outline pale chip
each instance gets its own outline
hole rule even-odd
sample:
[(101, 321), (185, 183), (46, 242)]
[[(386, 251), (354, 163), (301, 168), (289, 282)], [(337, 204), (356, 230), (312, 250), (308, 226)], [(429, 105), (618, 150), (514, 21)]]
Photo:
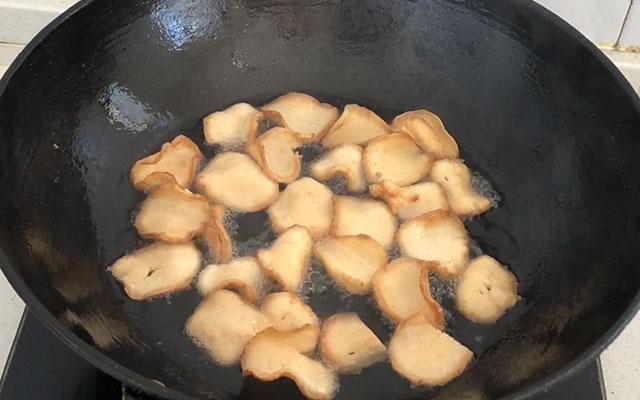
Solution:
[(289, 183), (297, 179), (300, 175), (301, 163), (301, 156), (295, 150), (304, 144), (295, 132), (289, 129), (280, 127), (275, 127), (267, 131), (256, 139), (250, 139), (247, 145), (247, 151), (251, 156), (262, 168), (265, 174), (274, 181), (281, 183)]
[(388, 124), (372, 111), (364, 107), (354, 104), (350, 104), (345, 106), (344, 110), (340, 117), (329, 130), (322, 141), (324, 148), (333, 148), (341, 144), (348, 143), (363, 145), (376, 137), (390, 133), (391, 130)]
[(437, 210), (448, 210), (449, 208), (447, 197), (445, 191), (438, 183), (432, 182), (424, 182), (405, 187), (401, 187), (389, 181), (384, 180), (380, 183), (372, 184), (369, 188), (369, 194), (373, 197), (383, 199), (388, 205), (392, 212), (404, 221), (417, 217), (425, 213)]
[(392, 128), (394, 131), (403, 132), (412, 137), (416, 144), (437, 159), (448, 158), (456, 158), (459, 154), (458, 146), (453, 137), (449, 134), (440, 118), (436, 115), (426, 110), (414, 110), (402, 114), (395, 117), (392, 123)]
[(295, 294), (288, 292), (277, 292), (267, 295), (263, 300), (261, 306), (261, 311), (275, 329), (282, 331), (295, 330), (303, 327), (307, 325), (319, 326), (319, 319), (311, 308), (303, 302), (301, 298)]
[(273, 243), (270, 249), (260, 249), (255, 253), (260, 266), (266, 274), (275, 280), (285, 291), (296, 292), (299, 290), (301, 285), (307, 274), (308, 264), (313, 244), (313, 238), (307, 228), (300, 226), (293, 226), (280, 235)]
[(362, 234), (368, 235), (378, 242), (386, 249), (390, 248), (393, 243), (394, 237), (397, 227), (397, 220), (385, 203), (374, 200), (362, 199), (337, 195), (334, 199), (334, 218), (331, 229), (332, 234), (336, 236), (348, 236)]
[(207, 244), (210, 254), (216, 263), (227, 263), (231, 260), (232, 254), (232, 243), (224, 224), (224, 218), (226, 210), (224, 206), (220, 205), (214, 205), (210, 207), (210, 217), (204, 229), (203, 236)]
[(444, 159), (435, 162), (431, 171), (430, 176), (433, 181), (439, 183), (446, 191), (451, 211), (462, 216), (475, 216), (483, 213), (492, 207), (491, 201), (487, 198), (482, 196), (474, 191), (470, 183), (471, 176), (468, 169), (461, 160)]
[(394, 133), (378, 137), (369, 142), (363, 151), (362, 158), (363, 169), (368, 183), (376, 183), (386, 180), (401, 186), (412, 184), (420, 180), (426, 176), (431, 168), (433, 161), (433, 157), (426, 153), (415, 144), (411, 137), (403, 133)]
[(222, 111), (214, 112), (203, 119), (204, 133), (205, 139), (207, 144), (218, 144), (224, 149), (233, 149), (242, 147), (255, 133), (258, 128), (259, 121), (262, 117), (262, 113), (247, 103), (237, 103)]
[(347, 189), (351, 192), (364, 192), (366, 189), (366, 182), (362, 166), (362, 148), (358, 145), (346, 143), (338, 146), (332, 149), (319, 160), (312, 164), (310, 173), (312, 177), (321, 181), (326, 181), (337, 175), (341, 176), (346, 180)]
[(253, 303), (260, 300), (264, 295), (267, 288), (268, 278), (264, 275), (255, 258), (251, 257), (242, 257), (234, 259), (227, 264), (212, 264), (204, 268), (200, 273), (198, 278), (197, 287), (201, 294), (205, 295), (219, 289), (234, 289), (242, 295), (247, 300)]

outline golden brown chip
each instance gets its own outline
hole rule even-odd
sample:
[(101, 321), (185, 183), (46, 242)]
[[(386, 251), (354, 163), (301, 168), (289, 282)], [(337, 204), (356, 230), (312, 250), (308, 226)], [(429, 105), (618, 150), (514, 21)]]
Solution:
[(384, 203), (373, 200), (361, 199), (343, 196), (336, 196), (334, 199), (334, 218), (331, 229), (332, 234), (336, 236), (347, 236), (363, 234), (370, 236), (387, 249), (393, 244), (394, 237), (397, 227), (397, 222), (395, 217)]
[(391, 320), (398, 323), (418, 312), (423, 313), (427, 319), (432, 325), (441, 330), (444, 328), (444, 316), (443, 311), (439, 304), (431, 297), (429, 289), (429, 279), (428, 270), (434, 267), (435, 263), (426, 262), (406, 257), (395, 259), (375, 274), (372, 282), (374, 297), (381, 311)]
[(300, 173), (301, 165), (301, 155), (294, 151), (304, 144), (299, 136), (293, 131), (289, 129), (280, 127), (276, 127), (269, 130), (257, 138), (248, 142), (247, 149), (252, 158), (261, 166), (266, 175), (276, 182), (285, 183), (289, 183), (297, 179)]
[(287, 127), (296, 132), (304, 142), (314, 142), (320, 140), (329, 128), (338, 118), (338, 110), (333, 106), (325, 103), (321, 103), (311, 96), (301, 93), (291, 92), (279, 97), (262, 107), (262, 111), (274, 112), (279, 114)]
[(411, 136), (418, 145), (437, 159), (448, 158), (456, 158), (459, 154), (458, 146), (456, 142), (453, 138), (447, 131), (441, 119), (436, 115), (426, 110), (414, 110), (402, 114), (395, 117), (392, 123), (392, 128), (394, 131), (403, 132)]
[(387, 356), (387, 350), (385, 346), (371, 330), (359, 317), (356, 313), (343, 313), (332, 315), (323, 324), (319, 344), (321, 358), (327, 364), (333, 367), (340, 374), (359, 374), (361, 370), (374, 364), (386, 360)]
[(215, 112), (204, 118), (203, 122), (205, 139), (207, 144), (217, 144), (221, 145), (223, 149), (233, 149), (243, 147), (250, 137), (254, 136), (258, 126), (259, 122), (262, 117), (261, 112), (250, 105), (246, 103), (237, 103), (222, 111)]
[(210, 207), (210, 217), (204, 229), (203, 236), (208, 246), (209, 252), (210, 254), (217, 263), (227, 263), (231, 260), (232, 252), (232, 243), (224, 225), (225, 206), (219, 205), (215, 205)]
[(363, 167), (367, 181), (371, 183), (375, 183), (387, 180), (401, 186), (412, 184), (424, 178), (428, 173), (433, 162), (433, 157), (421, 150), (408, 135), (400, 132), (378, 137), (369, 142), (363, 151), (362, 160)]
[(261, 308), (263, 314), (270, 322), (272, 327), (281, 331), (286, 331), (298, 329), (308, 325), (319, 326), (319, 319), (311, 308), (303, 302), (301, 298), (295, 294), (288, 292), (278, 292), (269, 294), (265, 297), (262, 303)]
[(268, 278), (264, 275), (255, 258), (251, 257), (243, 257), (232, 260), (229, 264), (212, 264), (206, 267), (200, 272), (197, 285), (199, 292), (205, 295), (219, 289), (235, 289), (247, 300), (254, 303), (262, 298), (267, 288)]
[(341, 176), (346, 180), (347, 187), (350, 192), (364, 192), (366, 189), (366, 183), (362, 167), (362, 148), (358, 145), (346, 143), (335, 147), (319, 160), (311, 165), (311, 176), (321, 181), (326, 181), (337, 175)]
[(138, 250), (117, 260), (109, 269), (113, 276), (124, 285), (124, 290), (129, 297), (135, 300), (141, 300), (164, 295), (189, 287), (200, 267), (201, 259), (200, 253), (192, 243), (174, 244), (168, 244), (159, 242)]
[(278, 184), (269, 179), (249, 156), (234, 152), (226, 152), (215, 157), (196, 177), (196, 188), (213, 202), (222, 204), (235, 211), (248, 212), (258, 211), (267, 207), (277, 199), (279, 191)]
[(303, 177), (287, 186), (276, 201), (268, 208), (268, 213), (274, 232), (281, 233), (295, 225), (304, 226), (311, 232), (312, 236), (317, 237), (325, 235), (329, 230), (333, 213), (333, 194), (327, 187), (311, 178)]
[(189, 241), (197, 234), (203, 231), (210, 215), (208, 200), (205, 197), (191, 192), (175, 184), (171, 184), (156, 188), (150, 193), (143, 203), (135, 221), (135, 225), (139, 235), (146, 239), (160, 240), (165, 242), (176, 243)]
[(457, 307), (464, 316), (474, 322), (482, 324), (493, 324), (510, 308), (518, 302), (517, 283), (515, 276), (497, 261), (490, 256), (480, 256), (471, 261), (468, 267), (462, 275), (456, 289), (456, 301)]
[(313, 239), (309, 231), (305, 227), (299, 226), (293, 226), (280, 235), (274, 242), (270, 249), (259, 249), (256, 253), (256, 257), (263, 271), (281, 285), (286, 291), (297, 292), (306, 276), (309, 258), (311, 254)]
[(389, 344), (389, 354), (392, 367), (398, 373), (409, 380), (415, 385), (432, 387), (444, 385), (461, 374), (473, 358), (473, 353), (467, 348), (445, 333), (433, 327), (421, 312), (416, 314), (400, 323), (396, 329)]
[(372, 111), (364, 107), (354, 104), (350, 104), (345, 106), (344, 110), (340, 117), (329, 130), (322, 141), (324, 148), (333, 148), (341, 144), (348, 143), (363, 145), (374, 138), (391, 132), (389, 125)]
[(344, 289), (349, 292), (362, 295), (367, 294), (371, 291), (371, 280), (375, 273), (387, 264), (387, 254), (383, 247), (375, 240), (367, 235), (356, 235), (352, 236), (329, 237), (314, 245), (314, 254), (323, 263), (324, 267), (331, 277)]
[(439, 183), (443, 187), (446, 192), (451, 210), (457, 214), (463, 216), (473, 216), (478, 215), (490, 209), (492, 205), (490, 200), (480, 195), (473, 190), (470, 183), (470, 174), (468, 169), (461, 160), (442, 159), (434, 163), (430, 176), (433, 181)]
[(447, 211), (437, 210), (422, 215), (401, 225), (397, 234), (397, 243), (403, 255), (426, 261), (434, 261), (438, 263), (435, 269), (438, 275), (446, 279), (450, 279), (459, 275), (467, 264), (469, 255), (468, 236), (465, 226), (457, 216)]
[(408, 220), (419, 216), (425, 213), (436, 210), (448, 210), (449, 208), (445, 191), (438, 183), (432, 182), (424, 182), (405, 187), (401, 187), (389, 181), (384, 180), (380, 183), (373, 184), (369, 188), (369, 194), (373, 197), (383, 199), (388, 205), (392, 212), (403, 220)]
[(196, 144), (184, 135), (179, 135), (170, 142), (163, 144), (160, 151), (137, 161), (133, 166), (130, 172), (130, 178), (134, 187), (139, 190), (149, 191), (161, 185), (174, 183), (184, 188), (188, 188), (192, 183), (195, 176), (198, 163), (202, 160), (203, 156)]

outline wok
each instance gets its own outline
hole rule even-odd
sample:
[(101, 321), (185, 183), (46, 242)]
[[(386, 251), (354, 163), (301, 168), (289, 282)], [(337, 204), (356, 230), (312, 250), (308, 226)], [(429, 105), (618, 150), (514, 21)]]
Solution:
[[(183, 332), (184, 323), (201, 298), (193, 289), (166, 298), (140, 302), (130, 301), (105, 269), (117, 258), (142, 244), (131, 227), (131, 216), (142, 197), (127, 181), (130, 165), (181, 132), (202, 144), (202, 116), (242, 100), (258, 105), (286, 91), (303, 91), (340, 107), (352, 101), (367, 106), (388, 120), (401, 111), (425, 107), (440, 115), (459, 142), (465, 162), (488, 178), (502, 198), (498, 208), (465, 223), (479, 248), (506, 263), (519, 279), (522, 300), (494, 326), (479, 327), (459, 316), (448, 300), (448, 331), (477, 354), (474, 364), (460, 377), (443, 388), (421, 389), (412, 387), (382, 363), (356, 376), (342, 377), (338, 398), (522, 399), (544, 390), (585, 366), (605, 348), (630, 319), (640, 304), (640, 234), (640, 102), (626, 81), (605, 56), (571, 27), (532, 2), (475, 0), (357, 1), (158, 0), (132, 1), (89, 0), (80, 2), (52, 23), (30, 43), (6, 73), (0, 85), (0, 265), (13, 287), (50, 329), (87, 360), (122, 381), (156, 395), (172, 399), (293, 398), (300, 395), (289, 380), (266, 383), (242, 378), (237, 368), (216, 368)], [(357, 296), (347, 300), (330, 288), (309, 300), (321, 318), (343, 309), (356, 311), (386, 342), (390, 336), (371, 303)], [(264, 214), (258, 213), (240, 217), (237, 240), (249, 240), (264, 233)], [(210, 158), (218, 150), (202, 147)]]

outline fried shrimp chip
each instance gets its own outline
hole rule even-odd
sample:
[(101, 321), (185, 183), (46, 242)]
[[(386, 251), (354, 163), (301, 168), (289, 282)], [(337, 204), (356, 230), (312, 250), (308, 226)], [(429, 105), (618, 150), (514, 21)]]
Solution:
[(172, 243), (186, 242), (191, 240), (195, 235), (203, 231), (210, 215), (208, 200), (203, 196), (191, 192), (175, 184), (169, 184), (154, 189), (143, 202), (135, 221), (135, 226), (140, 236), (146, 239), (152, 239)]
[(307, 94), (291, 92), (277, 98), (260, 108), (264, 111), (278, 113), (284, 122), (285, 126), (297, 133), (302, 141), (307, 142), (315, 142), (321, 139), (328, 129), (338, 118), (338, 111), (334, 106), (320, 102)]
[(280, 127), (276, 127), (267, 131), (256, 139), (250, 139), (247, 145), (247, 150), (254, 160), (260, 165), (267, 176), (273, 180), (280, 183), (289, 183), (297, 179), (300, 173), (301, 165), (301, 155), (294, 151), (304, 144), (299, 136), (292, 130)]
[(332, 366), (339, 374), (359, 374), (361, 370), (379, 362), (386, 360), (387, 356), (387, 349), (374, 333), (359, 317), (356, 313), (343, 313), (333, 315), (324, 321), (320, 337), (319, 346), (321, 358), (328, 365)]
[(232, 252), (232, 243), (224, 224), (225, 207), (221, 205), (215, 205), (210, 207), (210, 217), (204, 229), (203, 236), (207, 244), (210, 254), (217, 263), (227, 263), (231, 260)]
[(388, 259), (385, 249), (375, 240), (366, 234), (337, 237), (329, 237), (314, 245), (314, 254), (323, 264), (325, 269), (334, 280), (344, 289), (349, 292), (361, 295), (368, 294), (371, 290), (371, 280), (376, 272), (386, 265)]
[(423, 313), (431, 325), (441, 330), (444, 328), (444, 313), (439, 304), (431, 297), (429, 287), (429, 270), (434, 267), (435, 263), (422, 261), (406, 257), (395, 259), (375, 274), (372, 282), (374, 297), (381, 311), (394, 322), (398, 323), (418, 312)]
[(268, 321), (259, 310), (236, 293), (228, 290), (216, 290), (206, 296), (186, 322), (186, 332), (190, 336), (207, 351), (215, 362), (221, 365), (230, 365), (238, 361), (245, 346), (257, 333), (269, 326)]
[(204, 268), (199, 275), (197, 285), (199, 292), (205, 295), (219, 289), (234, 289), (242, 295), (247, 300), (254, 303), (262, 298), (267, 288), (268, 278), (264, 275), (255, 258), (251, 257), (242, 257), (233, 260), (227, 264), (212, 264)]
[(388, 205), (392, 212), (402, 220), (408, 220), (419, 216), (425, 213), (436, 210), (448, 210), (449, 208), (446, 193), (442, 187), (437, 183), (433, 182), (424, 182), (405, 187), (401, 187), (389, 181), (383, 180), (384, 181), (369, 186), (369, 194), (373, 197), (383, 199)]
[(311, 176), (321, 181), (326, 181), (337, 175), (341, 176), (346, 180), (347, 187), (350, 192), (364, 192), (366, 189), (366, 183), (362, 167), (362, 148), (354, 144), (345, 143), (337, 146), (330, 151), (323, 157), (311, 165)]
[(333, 196), (332, 191), (322, 184), (311, 178), (303, 177), (287, 186), (276, 201), (268, 208), (268, 215), (273, 228), (275, 232), (280, 233), (295, 225), (305, 226), (315, 238), (325, 235), (329, 231), (333, 214), (333, 204), (332, 200)]
[(213, 202), (222, 204), (232, 210), (244, 212), (252, 212), (262, 210), (275, 201), (279, 193), (278, 184), (269, 179), (249, 156), (234, 152), (227, 152), (219, 155), (209, 162), (196, 178), (196, 188)]
[(334, 199), (334, 219), (332, 223), (332, 234), (336, 236), (346, 236), (362, 234), (370, 236), (387, 249), (393, 244), (394, 235), (397, 228), (397, 221), (395, 217), (384, 203), (374, 200), (361, 199), (343, 196), (336, 196)]
[(434, 158), (421, 150), (407, 134), (401, 133), (393, 133), (375, 138), (368, 143), (363, 152), (362, 159), (363, 168), (368, 183), (376, 183), (387, 180), (401, 186), (412, 184), (420, 180), (426, 176), (431, 168)]
[(174, 244), (168, 244), (159, 242), (138, 250), (117, 260), (109, 269), (112, 275), (124, 285), (125, 292), (131, 299), (141, 300), (164, 295), (181, 290), (189, 286), (200, 267), (201, 259), (201, 254), (192, 243)]
[(302, 394), (307, 398), (313, 400), (330, 400), (337, 390), (337, 378), (335, 373), (321, 363), (308, 357), (302, 353), (309, 353), (312, 342), (313, 334), (320, 328), (313, 326), (307, 326), (299, 330), (283, 332), (270, 328), (264, 330), (256, 335), (246, 346), (241, 358), (241, 368), (244, 376), (253, 376), (262, 381), (272, 381), (284, 377), (288, 378), (295, 382)]
[(237, 103), (222, 111), (214, 112), (203, 119), (204, 133), (206, 144), (219, 144), (224, 149), (229, 149), (243, 146), (247, 142), (249, 138), (255, 135), (259, 122), (262, 117), (261, 112), (247, 103)]
[(435, 267), (435, 271), (443, 278), (450, 279), (459, 275), (467, 264), (469, 255), (468, 235), (465, 226), (457, 216), (447, 211), (437, 210), (422, 215), (401, 225), (397, 234), (397, 243), (403, 255), (426, 261), (434, 261), (438, 263)]
[(344, 110), (340, 117), (329, 130), (322, 141), (324, 148), (333, 148), (344, 143), (349, 143), (363, 145), (374, 138), (391, 132), (389, 125), (372, 111), (364, 107), (354, 104), (350, 104), (345, 106)]
[(197, 145), (187, 137), (183, 135), (179, 135), (170, 142), (163, 144), (160, 151), (137, 161), (133, 166), (130, 172), (130, 179), (134, 187), (139, 190), (149, 191), (161, 185), (174, 183), (184, 188), (188, 188), (192, 183), (196, 174), (196, 169), (203, 156)]
[(497, 261), (490, 256), (480, 256), (471, 261), (468, 267), (462, 275), (456, 289), (456, 304), (461, 313), (471, 321), (481, 324), (493, 324), (510, 308), (515, 305), (518, 300), (516, 277)]
[(449, 134), (440, 118), (436, 115), (426, 110), (414, 110), (402, 114), (395, 117), (392, 123), (392, 128), (394, 131), (403, 132), (411, 136), (417, 145), (437, 159), (448, 158), (457, 158), (459, 154), (458, 146), (453, 137)]
[(432, 387), (444, 385), (461, 374), (473, 358), (472, 352), (449, 335), (433, 327), (422, 313), (418, 313), (400, 323), (396, 329), (389, 344), (389, 354), (392, 368), (415, 385)]
[(492, 205), (490, 200), (475, 192), (472, 188), (470, 182), (471, 177), (468, 169), (461, 160), (442, 159), (434, 163), (430, 176), (433, 181), (439, 183), (443, 187), (446, 192), (451, 210), (457, 214), (463, 216), (475, 216), (481, 214), (490, 209)]
[(313, 244), (313, 238), (307, 228), (300, 226), (293, 226), (280, 235), (274, 242), (270, 249), (260, 249), (255, 253), (260, 266), (267, 275), (271, 277), (287, 291), (293, 292), (297, 292), (306, 276), (309, 258), (310, 257)]
[(276, 292), (268, 295), (264, 298), (261, 307), (262, 313), (270, 322), (272, 327), (281, 331), (286, 331), (298, 329), (307, 325), (320, 326), (319, 320), (315, 313), (308, 305), (304, 303), (300, 297), (295, 294), (288, 292)]

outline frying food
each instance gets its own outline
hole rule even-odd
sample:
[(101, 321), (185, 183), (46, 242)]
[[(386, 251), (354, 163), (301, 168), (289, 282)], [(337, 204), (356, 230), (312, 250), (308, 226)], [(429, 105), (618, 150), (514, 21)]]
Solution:
[(446, 159), (435, 162), (431, 171), (431, 179), (441, 185), (446, 192), (451, 210), (455, 213), (462, 216), (476, 216), (490, 209), (492, 205), (490, 200), (475, 192), (472, 188), (470, 182), (470, 174), (468, 169), (461, 160), (454, 160)]
[(372, 184), (369, 188), (369, 194), (373, 197), (383, 199), (388, 205), (391, 211), (403, 221), (409, 220), (434, 210), (448, 210), (449, 207), (445, 191), (438, 183), (432, 182), (424, 182), (405, 187), (401, 187), (384, 179), (381, 183)]
[(289, 292), (276, 292), (268, 295), (264, 298), (261, 307), (262, 312), (274, 328), (281, 331), (285, 331), (298, 329), (308, 325), (319, 326), (319, 319), (311, 308), (297, 295)]
[(363, 145), (376, 137), (390, 133), (391, 130), (388, 124), (372, 111), (356, 104), (348, 104), (339, 118), (329, 130), (322, 141), (324, 148), (334, 148), (341, 144), (348, 143)]
[(212, 264), (204, 268), (199, 275), (197, 285), (199, 292), (205, 295), (219, 289), (234, 289), (238, 292), (248, 301), (254, 303), (262, 298), (266, 289), (267, 283), (267, 278), (262, 271), (254, 257), (242, 257), (233, 260), (227, 264)]
[(334, 199), (334, 218), (332, 224), (331, 233), (336, 236), (346, 236), (362, 234), (370, 236), (387, 249), (393, 244), (394, 237), (397, 227), (397, 220), (386, 205), (379, 201), (342, 196), (336, 196)]
[(203, 237), (207, 244), (209, 251), (209, 253), (215, 262), (220, 263), (227, 263), (231, 260), (232, 254), (232, 244), (228, 233), (224, 225), (224, 220), (226, 209), (223, 205), (214, 205), (210, 207), (210, 217), (206, 225), (203, 233)]
[(395, 133), (375, 138), (365, 147), (362, 158), (362, 163), (366, 178), (369, 183), (376, 183), (386, 180), (401, 186), (414, 183), (425, 177), (431, 168), (433, 157), (421, 150), (408, 135), (401, 133)]
[(218, 144), (224, 149), (233, 149), (242, 147), (247, 142), (249, 138), (255, 135), (260, 120), (262, 116), (259, 110), (256, 109), (247, 103), (237, 103), (222, 111), (215, 112), (204, 118), (203, 123), (205, 140), (207, 144)]
[(409, 135), (423, 150), (432, 155), (437, 159), (450, 158), (457, 158), (459, 155), (459, 150), (456, 142), (446, 129), (440, 118), (434, 114), (426, 110), (414, 110), (402, 114), (395, 117), (392, 123), (392, 129), (397, 132), (403, 132)]
[(354, 144), (347, 143), (339, 145), (331, 150), (323, 157), (311, 166), (311, 176), (316, 179), (322, 181), (326, 181), (337, 175), (341, 176), (346, 180), (347, 189), (351, 192), (356, 192), (358, 193), (366, 191), (366, 183), (362, 166), (362, 148)]
[(247, 149), (252, 158), (260, 165), (267, 176), (276, 182), (283, 183), (289, 183), (295, 180), (299, 177), (301, 166), (301, 157), (295, 150), (300, 147), (303, 143), (298, 134), (292, 130), (280, 127), (276, 127), (269, 130), (257, 138), (248, 142)]

